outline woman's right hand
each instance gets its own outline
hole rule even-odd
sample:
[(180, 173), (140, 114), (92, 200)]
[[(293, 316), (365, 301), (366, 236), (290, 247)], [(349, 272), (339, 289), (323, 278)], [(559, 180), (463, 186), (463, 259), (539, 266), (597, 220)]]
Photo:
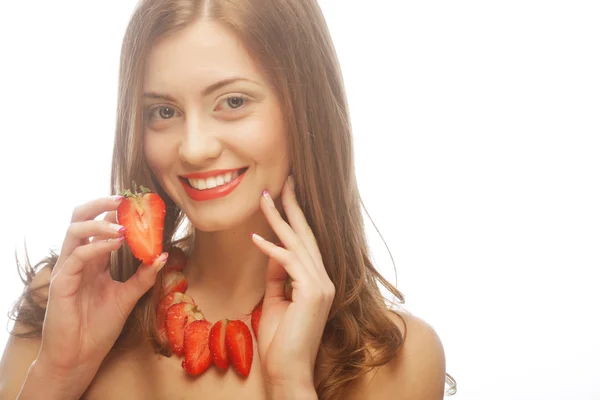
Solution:
[[(85, 385), (82, 390), (88, 386), (121, 332), (128, 316), (141, 296), (153, 286), (158, 272), (165, 264), (168, 254), (164, 253), (156, 259), (152, 266), (141, 265), (133, 276), (124, 283), (113, 280), (109, 270), (110, 254), (123, 244), (123, 230), (116, 223), (116, 210), (123, 199), (119, 195), (95, 200), (84, 204), (75, 209), (57, 262), (52, 272), (40, 351), (36, 362), (41, 368), (60, 380), (68, 380), (70, 384)], [(103, 212), (107, 212), (105, 220), (94, 220)]]

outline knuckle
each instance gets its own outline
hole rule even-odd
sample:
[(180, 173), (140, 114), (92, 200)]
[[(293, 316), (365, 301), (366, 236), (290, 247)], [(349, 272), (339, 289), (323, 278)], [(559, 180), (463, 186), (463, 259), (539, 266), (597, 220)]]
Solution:
[(335, 297), (336, 291), (335, 285), (330, 281), (326, 284), (325, 292), (328, 299), (332, 299)]
[(82, 205), (77, 205), (73, 210), (71, 217), (71, 221), (74, 222), (79, 221), (81, 218), (82, 220), (84, 206)]
[(72, 236), (76, 236), (76, 234), (78, 230), (78, 222), (72, 222), (67, 228), (67, 235)]

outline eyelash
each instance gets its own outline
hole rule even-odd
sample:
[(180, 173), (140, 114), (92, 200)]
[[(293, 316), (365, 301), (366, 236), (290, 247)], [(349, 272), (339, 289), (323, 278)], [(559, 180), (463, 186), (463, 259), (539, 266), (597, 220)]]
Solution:
[[(250, 100), (247, 96), (239, 94), (230, 95), (220, 101), (222, 102), (218, 103), (226, 102), (232, 99), (241, 99), (243, 102), (241, 106), (236, 108), (233, 108), (232, 111), (238, 110), (244, 107), (244, 105)], [(144, 119), (149, 122), (152, 118), (152, 116), (154, 111), (166, 108), (174, 109), (174, 107), (168, 106), (161, 105), (157, 106), (149, 107), (144, 113)], [(166, 119), (158, 118), (161, 120), (168, 120)]]

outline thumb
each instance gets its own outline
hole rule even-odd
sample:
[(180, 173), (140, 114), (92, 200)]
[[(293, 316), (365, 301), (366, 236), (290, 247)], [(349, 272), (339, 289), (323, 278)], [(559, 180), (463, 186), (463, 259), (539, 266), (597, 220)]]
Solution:
[(125, 311), (130, 312), (138, 301), (155, 283), (158, 272), (163, 268), (167, 261), (169, 253), (165, 252), (158, 256), (152, 265), (147, 265), (141, 264), (134, 275), (127, 280), (121, 287), (120, 298)]

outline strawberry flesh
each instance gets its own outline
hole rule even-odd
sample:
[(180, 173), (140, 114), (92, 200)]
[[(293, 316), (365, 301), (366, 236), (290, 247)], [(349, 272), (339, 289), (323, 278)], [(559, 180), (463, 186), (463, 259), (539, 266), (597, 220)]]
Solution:
[(226, 370), (229, 365), (229, 361), (227, 357), (227, 353), (225, 345), (225, 340), (226, 328), (229, 322), (227, 319), (223, 319), (214, 324), (210, 331), (209, 340), (209, 346), (213, 359), (213, 363), (222, 369)]
[(185, 276), (182, 272), (174, 271), (168, 271), (163, 275), (164, 296), (174, 292), (185, 292), (188, 286), (188, 282)]
[(239, 320), (234, 320), (229, 322), (226, 328), (226, 346), (228, 358), (235, 370), (245, 378), (249, 375), (253, 357), (253, 344), (251, 334), (249, 329), (245, 323)]
[(172, 305), (184, 302), (194, 305), (196, 305), (192, 297), (186, 294), (178, 292), (174, 292), (166, 296), (158, 303), (156, 311), (157, 323), (157, 332), (158, 340), (162, 346), (167, 346), (168, 342), (167, 330), (166, 325), (166, 317), (167, 311)]
[(212, 355), (209, 346), (209, 333), (211, 329), (210, 323), (206, 319), (194, 321), (188, 324), (184, 332), (184, 359), (181, 366), (191, 375), (198, 375), (205, 371), (212, 363)]
[(167, 337), (172, 351), (176, 354), (180, 356), (184, 355), (184, 335), (186, 326), (190, 323), (197, 320), (203, 320), (204, 318), (203, 314), (195, 307), (197, 306), (187, 303), (179, 303), (174, 305), (173, 305), (167, 310), (166, 323)]
[(162, 252), (164, 221), (166, 213), (165, 203), (158, 194), (150, 192), (147, 188), (141, 187), (142, 193), (132, 192), (128, 190), (122, 194), (126, 196), (117, 209), (117, 222), (127, 228), (124, 234), (126, 241), (134, 256), (146, 265), (151, 265), (154, 261)]

